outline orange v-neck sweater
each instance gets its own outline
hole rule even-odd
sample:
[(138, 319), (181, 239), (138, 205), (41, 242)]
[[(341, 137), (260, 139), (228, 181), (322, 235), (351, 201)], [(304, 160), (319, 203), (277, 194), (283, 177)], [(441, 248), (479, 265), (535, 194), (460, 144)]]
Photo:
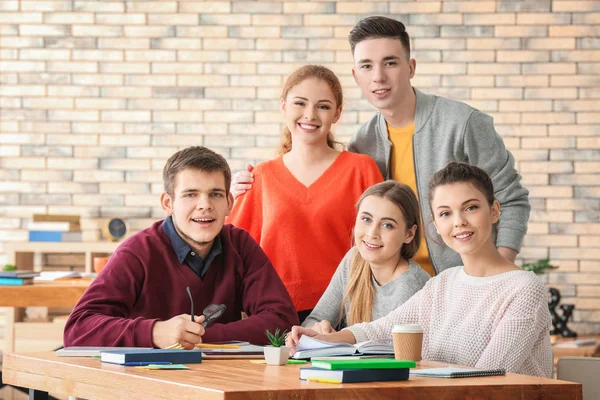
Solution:
[(271, 261), (291, 296), (297, 311), (313, 309), (325, 290), (339, 263), (351, 246), (351, 237), (356, 215), (355, 204), (364, 190), (383, 179), (374, 160), (368, 156), (343, 151), (320, 177), (308, 187), (299, 182), (284, 164), (281, 157), (257, 165), (254, 171), (254, 181), (253, 188), (237, 198), (227, 222), (247, 230), (261, 246)]

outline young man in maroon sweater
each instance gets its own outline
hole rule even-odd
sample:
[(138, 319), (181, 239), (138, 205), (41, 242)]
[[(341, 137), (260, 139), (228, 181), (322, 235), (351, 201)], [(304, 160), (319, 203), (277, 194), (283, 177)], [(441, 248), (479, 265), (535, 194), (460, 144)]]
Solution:
[[(197, 343), (236, 340), (248, 341), (255, 344), (267, 343), (266, 330), (285, 330), (299, 323), (291, 298), (264, 252), (246, 231), (223, 223), (233, 204), (233, 197), (229, 192), (231, 172), (225, 159), (207, 148), (196, 146), (179, 151), (168, 160), (163, 171), (164, 192), (161, 196), (161, 203), (168, 217), (137, 233), (120, 245), (74, 309), (65, 327), (64, 346), (128, 346), (164, 348), (177, 343), (188, 349), (193, 348)], [(191, 306), (186, 287), (191, 289), (195, 310), (201, 311), (210, 303), (225, 304), (227, 308), (224, 314), (205, 328), (200, 325), (205, 316), (195, 317), (195, 323), (189, 314)], [(241, 312), (247, 313), (248, 318), (241, 320)]]

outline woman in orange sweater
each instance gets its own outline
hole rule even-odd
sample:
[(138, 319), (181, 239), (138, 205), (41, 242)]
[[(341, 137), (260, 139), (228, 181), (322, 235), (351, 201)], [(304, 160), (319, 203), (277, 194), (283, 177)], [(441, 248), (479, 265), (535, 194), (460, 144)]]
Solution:
[(253, 187), (237, 198), (228, 222), (247, 230), (261, 246), (269, 257), (291, 296), (301, 321), (307, 317), (327, 287), (337, 266), (351, 246), (351, 232), (354, 225), (356, 212), (354, 205), (365, 189), (383, 180), (376, 163), (368, 156), (338, 150), (338, 144), (334, 141), (331, 128), (339, 119), (342, 111), (343, 98), (341, 84), (333, 72), (322, 66), (306, 65), (293, 72), (284, 85), (281, 97), (281, 110), (286, 122), (278, 157), (255, 166)]

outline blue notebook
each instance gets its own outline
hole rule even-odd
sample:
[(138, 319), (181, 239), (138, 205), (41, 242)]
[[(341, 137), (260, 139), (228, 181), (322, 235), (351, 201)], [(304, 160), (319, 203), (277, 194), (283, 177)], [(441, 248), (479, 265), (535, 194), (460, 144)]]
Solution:
[(334, 370), (328, 370), (317, 368), (300, 368), (300, 379), (318, 381), (328, 383), (348, 383), (363, 382), (392, 381), (407, 380), (409, 377), (409, 368), (383, 369), (356, 369)]
[(28, 285), (33, 283), (33, 278), (16, 278), (0, 277), (0, 285), (5, 286), (17, 286)]
[(132, 350), (121, 350), (101, 352), (101, 361), (109, 363), (122, 364), (128, 362), (169, 362), (172, 364), (202, 363), (202, 352), (198, 349), (190, 350), (168, 349), (134, 349)]

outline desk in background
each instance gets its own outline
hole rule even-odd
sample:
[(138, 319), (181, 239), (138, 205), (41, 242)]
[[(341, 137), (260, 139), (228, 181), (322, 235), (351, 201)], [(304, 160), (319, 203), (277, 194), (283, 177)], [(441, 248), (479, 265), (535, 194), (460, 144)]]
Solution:
[(600, 336), (581, 336), (574, 339), (596, 339), (596, 343), (572, 348), (557, 347), (556, 344), (561, 343), (567, 343), (573, 341), (573, 339), (560, 339), (553, 343), (552, 349), (554, 354), (554, 364), (556, 364), (559, 358), (568, 356), (589, 357), (600, 357)]
[[(298, 380), (300, 365), (272, 366), (252, 363), (248, 360), (205, 360), (200, 364), (189, 364), (190, 370), (167, 371), (159, 370), (152, 371), (103, 363), (93, 358), (74, 358), (56, 357), (53, 352), (5, 354), (3, 360), (3, 378), (5, 383), (33, 389), (30, 399), (40, 391), (91, 399), (223, 399), (227, 400), (268, 399), (360, 399), (379, 398), (396, 399), (400, 397), (410, 399), (473, 399), (582, 400), (581, 384), (509, 373), (505, 376), (454, 379), (411, 377), (409, 381), (344, 384), (330, 384)], [(422, 362), (423, 368), (445, 366), (440, 363)]]
[(38, 335), (42, 338), (61, 338), (60, 342), (52, 347), (58, 347), (62, 345), (62, 332), (64, 328), (64, 323), (37, 323), (33, 322), (21, 323), (17, 322), (19, 309), (27, 307), (74, 307), (90, 284), (90, 280), (80, 283), (47, 283), (19, 286), (0, 286), (0, 307), (6, 307), (6, 321), (4, 329), (4, 353), (14, 352), (17, 333), (20, 329)]

